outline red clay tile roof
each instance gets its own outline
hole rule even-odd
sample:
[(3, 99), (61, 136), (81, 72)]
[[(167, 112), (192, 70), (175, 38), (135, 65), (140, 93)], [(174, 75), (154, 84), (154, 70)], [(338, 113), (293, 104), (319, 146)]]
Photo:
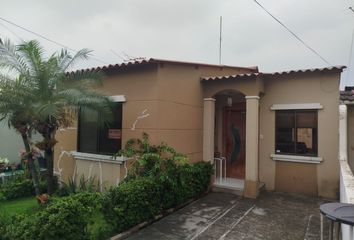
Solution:
[(160, 59), (154, 58), (150, 58), (148, 59), (144, 59), (134, 60), (113, 65), (111, 64), (104, 66), (100, 66), (91, 68), (83, 69), (75, 71), (75, 72), (96, 71), (106, 71), (123, 69), (128, 68), (134, 66), (139, 66), (153, 64), (166, 63), (184, 65), (194, 65), (199, 66), (216, 67), (225, 68), (223, 67), (249, 70), (253, 72), (258, 72), (258, 67), (254, 66), (250, 67), (241, 67), (237, 66), (221, 65), (213, 64), (199, 63), (193, 62), (179, 61)]
[(344, 91), (340, 91), (340, 98), (341, 102), (353, 102), (354, 100), (354, 87), (352, 86), (347, 86)]
[(331, 66), (333, 67), (320, 68), (306, 69), (283, 71), (268, 73), (257, 72), (253, 73), (243, 74), (232, 75), (222, 76), (214, 76), (202, 77), (201, 80), (203, 82), (207, 81), (220, 80), (230, 79), (251, 78), (259, 76), (275, 76), (291, 74), (296, 73), (309, 73), (313, 72), (332, 71), (341, 71), (347, 67), (345, 66)]

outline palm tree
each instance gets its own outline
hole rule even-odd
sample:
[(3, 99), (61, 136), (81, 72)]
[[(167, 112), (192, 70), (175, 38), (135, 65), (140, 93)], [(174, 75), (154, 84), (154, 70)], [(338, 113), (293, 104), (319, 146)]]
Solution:
[(26, 152), (26, 156), (34, 187), (36, 195), (40, 195), (39, 188), (39, 181), (37, 172), (35, 168), (33, 153), (32, 148), (32, 142), (31, 138), (33, 130), (31, 123), (32, 110), (29, 103), (33, 100), (33, 96), (30, 95), (27, 91), (26, 85), (24, 83), (20, 78), (13, 79), (6, 75), (0, 73), (0, 121), (7, 119), (9, 128), (13, 128), (21, 135), (25, 148)]
[(86, 49), (79, 50), (75, 55), (71, 55), (68, 51), (63, 49), (59, 53), (55, 53), (46, 58), (44, 55), (44, 50), (37, 41), (33, 40), (20, 44), (15, 47), (8, 41), (0, 45), (0, 67), (5, 67), (17, 73), (18, 79), (23, 82), (27, 89), (25, 96), (29, 98), (27, 102), (30, 106), (25, 109), (30, 109), (28, 114), (30, 121), (29, 128), (34, 130), (43, 136), (43, 141), (36, 144), (39, 148), (43, 150), (47, 166), (47, 185), (49, 194), (53, 193), (53, 148), (56, 143), (55, 135), (58, 128), (67, 127), (71, 125), (75, 119), (80, 108), (84, 107), (108, 114), (110, 113), (111, 100), (103, 94), (93, 90), (93, 87), (100, 84), (103, 76), (102, 72), (93, 70), (91, 71), (81, 71), (69, 72), (77, 61), (88, 59), (90, 51)]

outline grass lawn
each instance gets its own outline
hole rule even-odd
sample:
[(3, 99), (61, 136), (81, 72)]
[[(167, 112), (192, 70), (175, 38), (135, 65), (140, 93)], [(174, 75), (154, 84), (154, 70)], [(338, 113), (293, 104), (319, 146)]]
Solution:
[(25, 197), (27, 198), (22, 198), (14, 200), (0, 202), (0, 213), (7, 217), (13, 216), (18, 214), (29, 213), (36, 210), (38, 206), (38, 205), (37, 201), (35, 197)]

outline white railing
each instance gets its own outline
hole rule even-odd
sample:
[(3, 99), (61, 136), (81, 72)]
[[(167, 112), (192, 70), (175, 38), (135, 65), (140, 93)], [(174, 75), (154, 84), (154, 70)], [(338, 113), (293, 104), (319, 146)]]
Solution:
[[(222, 182), (225, 180), (226, 180), (226, 158), (224, 157), (218, 157), (214, 158), (214, 168), (215, 180), (221, 183)], [(219, 171), (216, 170), (218, 169)]]
[[(339, 153), (340, 175), (340, 202), (345, 203), (349, 203), (354, 204), (354, 176), (352, 172), (348, 163), (347, 140), (347, 132), (348, 134), (347, 125), (347, 105), (340, 105), (339, 110), (340, 115), (339, 118)], [(353, 240), (353, 228), (352, 226), (341, 224), (342, 234), (342, 240)]]

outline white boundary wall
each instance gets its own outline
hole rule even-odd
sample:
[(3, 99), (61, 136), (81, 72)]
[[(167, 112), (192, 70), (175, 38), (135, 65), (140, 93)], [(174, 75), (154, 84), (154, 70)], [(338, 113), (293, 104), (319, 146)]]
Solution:
[[(340, 173), (340, 202), (347, 203), (354, 203), (354, 176), (352, 172), (348, 163), (347, 140), (347, 135), (348, 131), (347, 126), (347, 105), (339, 105), (339, 112), (340, 115), (339, 120), (339, 151)], [(342, 240), (352, 240), (350, 236), (350, 226), (342, 224)]]

